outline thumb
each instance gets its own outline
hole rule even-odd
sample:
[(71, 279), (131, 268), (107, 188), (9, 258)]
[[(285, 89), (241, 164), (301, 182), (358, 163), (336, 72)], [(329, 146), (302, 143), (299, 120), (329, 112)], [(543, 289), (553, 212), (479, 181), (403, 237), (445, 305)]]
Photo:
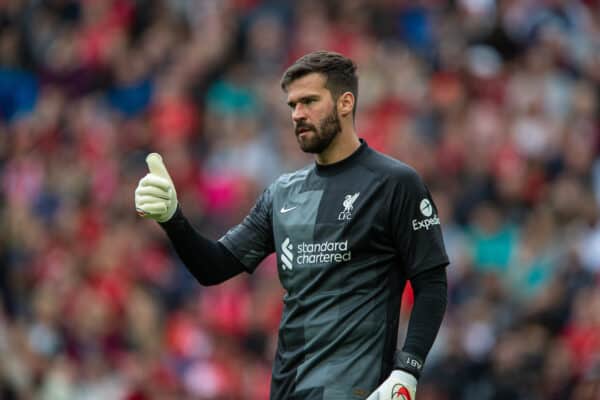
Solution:
[(161, 177), (170, 181), (171, 179), (167, 170), (164, 164), (161, 156), (157, 153), (151, 153), (146, 157), (146, 161), (149, 171), (153, 174)]

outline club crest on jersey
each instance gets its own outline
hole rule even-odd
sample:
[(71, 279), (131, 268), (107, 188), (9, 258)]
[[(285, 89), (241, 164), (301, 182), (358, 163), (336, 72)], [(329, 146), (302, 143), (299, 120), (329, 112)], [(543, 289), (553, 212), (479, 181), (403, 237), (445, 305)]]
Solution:
[(352, 212), (354, 208), (354, 203), (359, 196), (361, 192), (356, 192), (358, 193), (344, 195), (345, 197), (342, 204), (344, 209), (338, 214), (338, 220), (342, 221), (346, 221), (352, 219)]

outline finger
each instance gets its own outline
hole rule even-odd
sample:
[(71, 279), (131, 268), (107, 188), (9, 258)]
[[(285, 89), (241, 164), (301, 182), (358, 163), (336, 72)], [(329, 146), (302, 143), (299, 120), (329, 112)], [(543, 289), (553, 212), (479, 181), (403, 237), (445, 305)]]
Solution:
[(172, 185), (169, 180), (166, 179), (151, 173), (145, 176), (140, 182), (140, 186), (144, 187), (145, 186), (154, 186), (167, 192)]
[(139, 215), (141, 211), (144, 215), (144, 216), (159, 215), (164, 213), (168, 210), (167, 209), (166, 205), (163, 203), (150, 203), (139, 206), (137, 206), (136, 209)]
[(167, 203), (164, 199), (153, 196), (149, 196), (136, 194), (135, 200), (136, 206), (142, 206), (146, 204), (159, 203), (167, 204), (165, 203)]
[(140, 186), (136, 191), (136, 195), (143, 196), (149, 196), (162, 199), (168, 200), (169, 198), (169, 192), (160, 188), (156, 186)]
[(150, 173), (154, 174), (168, 180), (171, 180), (168, 172), (160, 154), (156, 153), (150, 153), (146, 158), (146, 162)]

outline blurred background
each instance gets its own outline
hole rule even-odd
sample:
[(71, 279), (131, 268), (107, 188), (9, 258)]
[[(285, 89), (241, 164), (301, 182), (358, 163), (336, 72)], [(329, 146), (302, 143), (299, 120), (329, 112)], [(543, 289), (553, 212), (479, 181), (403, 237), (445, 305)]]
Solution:
[[(297, 148), (279, 79), (285, 68), (308, 50), (327, 49), (344, 53), (359, 64), (360, 88), (357, 130), (370, 146), (411, 164), (424, 177), (439, 207), (449, 256), (449, 309), (419, 385), (419, 400), (600, 399), (600, 2), (596, 0), (371, 0), (286, 1), (234, 0), (2, 0), (0, 10), (0, 399), (180, 399), (267, 400), (282, 294), (274, 258), (268, 258), (256, 272), (207, 289), (198, 285), (178, 260), (159, 225), (136, 216), (132, 193), (146, 170), (144, 159), (149, 151), (161, 151), (174, 180), (184, 212), (199, 230), (214, 240), (242, 219), (262, 190), (278, 176), (312, 161)], [(402, 329), (410, 312), (411, 294), (406, 291)]]

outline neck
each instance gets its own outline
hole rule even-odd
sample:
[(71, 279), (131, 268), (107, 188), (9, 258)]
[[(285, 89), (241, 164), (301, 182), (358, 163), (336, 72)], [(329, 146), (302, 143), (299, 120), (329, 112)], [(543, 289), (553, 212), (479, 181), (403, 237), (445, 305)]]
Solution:
[(342, 129), (326, 149), (322, 152), (315, 155), (316, 162), (321, 165), (333, 164), (348, 157), (356, 151), (360, 146), (360, 141), (353, 127), (349, 129)]

